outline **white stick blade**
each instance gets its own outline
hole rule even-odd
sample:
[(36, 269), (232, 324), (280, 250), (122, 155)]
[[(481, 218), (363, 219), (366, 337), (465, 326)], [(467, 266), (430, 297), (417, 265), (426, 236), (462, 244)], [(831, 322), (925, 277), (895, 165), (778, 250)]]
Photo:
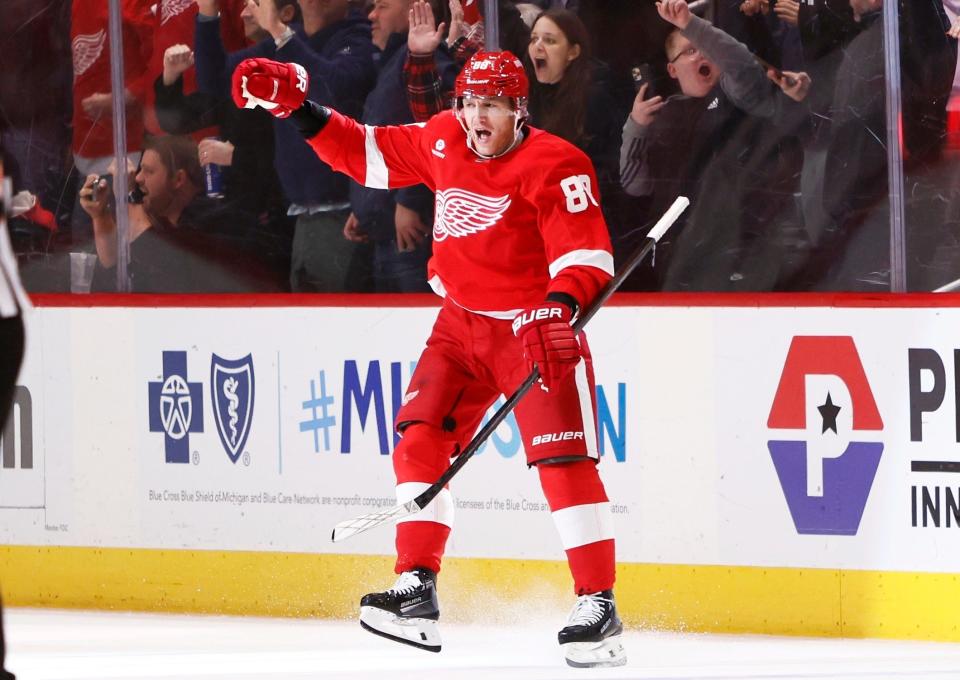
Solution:
[(679, 196), (648, 233), (647, 237), (653, 239), (658, 242), (663, 235), (674, 223), (690, 203), (689, 199), (683, 196)]
[(398, 520), (420, 511), (420, 507), (416, 503), (414, 499), (404, 504), (395, 506), (384, 511), (364, 515), (338, 523), (334, 528), (332, 534), (332, 542), (339, 542), (392, 520)]

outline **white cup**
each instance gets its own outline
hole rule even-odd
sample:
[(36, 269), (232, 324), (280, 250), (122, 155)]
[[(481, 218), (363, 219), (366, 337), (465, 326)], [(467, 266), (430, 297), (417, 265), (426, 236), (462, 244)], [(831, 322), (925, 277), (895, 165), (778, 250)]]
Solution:
[(71, 293), (90, 293), (95, 266), (97, 259), (97, 255), (93, 253), (79, 252), (70, 252)]

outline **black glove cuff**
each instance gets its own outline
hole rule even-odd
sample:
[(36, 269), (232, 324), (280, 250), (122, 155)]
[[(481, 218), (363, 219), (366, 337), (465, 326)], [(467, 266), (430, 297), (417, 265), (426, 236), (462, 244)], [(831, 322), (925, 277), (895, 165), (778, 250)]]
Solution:
[(571, 311), (571, 318), (575, 318), (579, 310), (579, 306), (577, 300), (571, 295), (561, 292), (550, 292), (546, 297), (547, 301), (560, 303), (569, 307)]
[(310, 139), (320, 132), (331, 117), (331, 112), (329, 108), (317, 104), (307, 99), (300, 108), (292, 112), (288, 119), (298, 129), (305, 139)]

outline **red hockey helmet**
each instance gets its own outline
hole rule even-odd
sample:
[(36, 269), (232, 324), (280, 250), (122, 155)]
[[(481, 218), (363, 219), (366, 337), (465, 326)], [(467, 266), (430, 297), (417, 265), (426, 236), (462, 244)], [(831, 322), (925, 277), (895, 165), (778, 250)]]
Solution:
[(473, 55), (458, 75), (455, 85), (455, 95), (458, 99), (462, 97), (508, 97), (525, 101), (529, 93), (529, 82), (521, 62), (510, 51), (479, 51)]

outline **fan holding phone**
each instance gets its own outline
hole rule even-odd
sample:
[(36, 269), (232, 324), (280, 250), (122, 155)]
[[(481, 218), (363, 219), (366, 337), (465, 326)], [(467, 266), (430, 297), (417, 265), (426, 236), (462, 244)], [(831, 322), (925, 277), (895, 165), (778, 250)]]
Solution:
[(664, 41), (666, 70), (681, 92), (669, 97), (649, 96), (650, 86), (642, 82), (623, 130), (621, 153), (621, 184), (628, 195), (649, 199), (653, 215), (667, 195), (690, 191), (700, 199), (663, 251), (656, 264), (659, 287), (665, 290), (763, 290), (771, 286), (777, 270), (752, 261), (755, 251), (746, 249), (752, 234), (766, 234), (770, 215), (779, 214), (783, 195), (792, 195), (794, 168), (777, 166), (779, 143), (792, 133), (791, 125), (809, 114), (799, 103), (808, 93), (811, 79), (804, 73), (784, 72), (760, 63), (745, 45), (691, 12), (685, 0), (663, 0), (656, 5), (660, 17), (676, 27)]

